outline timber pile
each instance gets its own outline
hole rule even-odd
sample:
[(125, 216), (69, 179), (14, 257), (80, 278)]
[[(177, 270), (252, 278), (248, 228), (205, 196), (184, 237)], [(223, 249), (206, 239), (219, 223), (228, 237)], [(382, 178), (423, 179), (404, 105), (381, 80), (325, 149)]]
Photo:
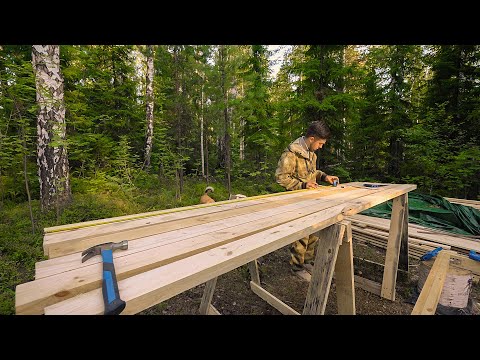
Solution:
[[(408, 231), (409, 239), (409, 255), (414, 258), (419, 258), (427, 252), (439, 247), (446, 249), (450, 249), (460, 254), (467, 255), (470, 250), (480, 251), (480, 239), (449, 233), (441, 232), (434, 229), (415, 224), (409, 223)], [(354, 240), (374, 245), (382, 248), (386, 248), (391, 220), (357, 214), (346, 218), (352, 222), (352, 229)]]
[(113, 257), (120, 295), (127, 305), (122, 314), (135, 314), (289, 244), (298, 239), (325, 228), (359, 212), (414, 190), (417, 186), (408, 184), (391, 184), (375, 190), (363, 188), (360, 183), (348, 183), (336, 188), (323, 186), (314, 190), (302, 190), (199, 205), (54, 227), (45, 229), (44, 252), (50, 259), (35, 264), (35, 280), (16, 286), (16, 314), (102, 314), (104, 309), (101, 287), (102, 277), (102, 256), (95, 256), (82, 264), (81, 252), (89, 247), (106, 242), (129, 241), (128, 249), (113, 252)]
[(468, 206), (472, 207), (478, 210), (480, 210), (480, 201), (464, 199), (454, 198), (445, 197), (443, 198), (452, 203)]
[[(438, 231), (430, 228), (415, 224), (409, 223), (408, 230), (408, 252), (410, 257), (418, 259), (427, 252), (441, 246), (444, 250), (451, 250), (457, 256), (452, 256), (451, 263), (460, 267), (471, 270), (475, 275), (475, 281), (480, 275), (480, 264), (477, 262), (468, 258), (468, 254), (471, 249), (480, 252), (480, 239)], [(390, 225), (390, 220), (386, 219), (357, 214), (348, 217), (345, 219), (351, 221), (353, 240), (360, 243), (370, 244), (385, 249), (387, 248), (387, 244)]]

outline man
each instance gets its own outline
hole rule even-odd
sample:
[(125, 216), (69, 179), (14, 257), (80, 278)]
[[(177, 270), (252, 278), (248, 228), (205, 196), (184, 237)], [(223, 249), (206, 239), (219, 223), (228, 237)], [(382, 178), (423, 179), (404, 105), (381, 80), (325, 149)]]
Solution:
[[(318, 182), (323, 181), (332, 184), (336, 181), (339, 183), (339, 177), (328, 175), (324, 172), (316, 169), (316, 164), (317, 156), (314, 152), (323, 147), (330, 135), (330, 130), (324, 121), (320, 120), (312, 122), (304, 136), (301, 137), (290, 143), (281, 156), (275, 174), (277, 183), (284, 187), (287, 190), (314, 189), (318, 187)], [(319, 237), (313, 234), (293, 243), (290, 248), (291, 255), (290, 264), (295, 275), (306, 281), (311, 281), (311, 271), (313, 267), (315, 245)]]

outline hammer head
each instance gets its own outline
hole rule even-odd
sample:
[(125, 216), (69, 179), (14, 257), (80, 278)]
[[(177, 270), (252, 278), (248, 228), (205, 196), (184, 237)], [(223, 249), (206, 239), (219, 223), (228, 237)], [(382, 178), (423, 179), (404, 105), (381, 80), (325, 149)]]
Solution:
[(82, 263), (94, 256), (99, 255), (100, 255), (102, 250), (110, 250), (114, 251), (118, 249), (122, 249), (123, 250), (128, 249), (128, 242), (129, 241), (125, 240), (117, 243), (111, 242), (96, 245), (89, 248), (82, 252)]

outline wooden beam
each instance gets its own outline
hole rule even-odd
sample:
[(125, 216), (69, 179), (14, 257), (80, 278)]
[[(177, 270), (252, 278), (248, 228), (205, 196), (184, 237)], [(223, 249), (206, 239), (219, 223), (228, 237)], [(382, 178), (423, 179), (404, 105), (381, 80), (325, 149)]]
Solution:
[(394, 185), (383, 188), (379, 188), (371, 192), (371, 196), (366, 196), (361, 199), (359, 199), (348, 204), (342, 210), (342, 214), (345, 216), (350, 216), (384, 202), (391, 199), (405, 194), (411, 191), (416, 189), (416, 185), (404, 184)]
[[(234, 268), (247, 263), (278, 248), (286, 245), (300, 238), (308, 235), (324, 227), (334, 223), (342, 219), (341, 211), (345, 205), (349, 205), (356, 206), (359, 199), (373, 206), (377, 203), (387, 200), (395, 196), (398, 192), (407, 191), (404, 185), (395, 185), (392, 189), (385, 191), (380, 196), (380, 192), (373, 193), (368, 190), (362, 189), (350, 190), (343, 192), (346, 189), (342, 189), (334, 197), (325, 201), (321, 198), (317, 199), (316, 203), (319, 207), (310, 214), (310, 210), (304, 211), (303, 209), (292, 211), (292, 214), (287, 214), (291, 218), (281, 225), (275, 225), (275, 219), (271, 220), (267, 227), (256, 228), (250, 229), (250, 232), (246, 234), (239, 234), (236, 226), (230, 226), (230, 229), (210, 233), (190, 238), (187, 240), (177, 241), (183, 238), (182, 234), (189, 234), (189, 232), (182, 233), (183, 229), (171, 233), (172, 238), (165, 245), (164, 238), (165, 233), (158, 239), (153, 238), (149, 239), (148, 246), (137, 246), (136, 252), (144, 251), (144, 254), (138, 256), (138, 261), (144, 261), (144, 268), (138, 266), (138, 264), (132, 265), (131, 270), (135, 272), (140, 270), (140, 274), (132, 276), (138, 279), (144, 279), (144, 276), (149, 279), (146, 284), (130, 282), (128, 278), (119, 280), (119, 286), (123, 283), (130, 292), (130, 307), (127, 301), (127, 308), (121, 313), (137, 313), (144, 306), (148, 307), (160, 302), (162, 298), (168, 298), (221, 274), (227, 272), (230, 267)], [(230, 257), (225, 259), (225, 263), (220, 264), (214, 263), (215, 259), (205, 258), (206, 262), (214, 262), (205, 264), (204, 272), (199, 269), (195, 271), (187, 266), (183, 267), (192, 271), (184, 278), (176, 278), (175, 273), (169, 274), (164, 274), (162, 279), (152, 282), (147, 274), (156, 274), (156, 271), (171, 269), (170, 265), (174, 265), (183, 264), (185, 254), (185, 249), (179, 249), (179, 244), (184, 244), (189, 243), (190, 249), (198, 245), (198, 238), (205, 237), (205, 242), (216, 236), (217, 238), (199, 250), (198, 247), (186, 256), (190, 256), (189, 261), (197, 256), (204, 256), (211, 251), (220, 251), (235, 243), (243, 245), (246, 239), (251, 239), (254, 237), (263, 245), (258, 249), (254, 247), (249, 249), (252, 251), (241, 255), (242, 263), (236, 256), (233, 262)], [(275, 235), (270, 233), (274, 229), (280, 229), (284, 233), (278, 240), (268, 244), (261, 243), (266, 239), (260, 237), (266, 234)], [(125, 259), (125, 264), (130, 261), (133, 254), (130, 249), (125, 251), (125, 255), (118, 252), (114, 253), (115, 264), (120, 263), (123, 256)], [(157, 252), (154, 262), (152, 264), (152, 257), (147, 262), (145, 253), (152, 253), (159, 247), (163, 247), (164, 254), (161, 255), (161, 251)], [(149, 266), (160, 266), (159, 257), (163, 256), (163, 261), (171, 261), (171, 263), (163, 263), (163, 266), (152, 270)], [(283, 235), (290, 234), (295, 224), (303, 228), (294, 227), (295, 232), (290, 239)], [(76, 297), (62, 301), (63, 306), (69, 306), (70, 300), (79, 299)], [(87, 294), (93, 293), (101, 288), (80, 295), (82, 299), (88, 298)], [(132, 242), (132, 248), (135, 244), (139, 244), (147, 238), (137, 240)], [(142, 294), (146, 291), (145, 295), (138, 295), (134, 292), (141, 289)], [(324, 216), (323, 220), (319, 222), (320, 213)], [(234, 236), (242, 242), (230, 239)], [(291, 221), (293, 215), (297, 216), (296, 220)], [(171, 246), (170, 250), (166, 252), (166, 246)], [(162, 240), (162, 246), (159, 246), (159, 240)], [(182, 275), (185, 269), (179, 270)], [(81, 292), (88, 291), (85, 287)], [(229, 230), (231, 235), (225, 235)], [(119, 273), (117, 270), (117, 278), (119, 278)], [(248, 258), (253, 253), (254, 257)], [(160, 292), (165, 289), (170, 291)], [(313, 219), (318, 222), (312, 223)], [(54, 283), (51, 278), (50, 284)], [(176, 255), (171, 254), (176, 251)], [(57, 309), (62, 309), (60, 305)], [(102, 301), (99, 306), (102, 307)], [(74, 270), (66, 271), (66, 273)], [(55, 301), (59, 301), (58, 297)], [(98, 313), (102, 313), (101, 309)], [(99, 286), (98, 283), (94, 286)], [(92, 266), (96, 264), (89, 264)]]
[(251, 281), (260, 286), (261, 285), (260, 280), (259, 272), (258, 267), (258, 263), (256, 259), (253, 261), (248, 263), (249, 272), (251, 277)]
[(303, 311), (303, 315), (324, 315), (326, 305), (328, 298), (330, 287), (339, 247), (345, 232), (345, 225), (336, 224), (318, 232), (319, 239), (317, 244), (315, 260), (311, 278)]
[[(306, 215), (320, 211), (335, 203), (331, 200), (326, 203), (320, 199), (303, 202), (252, 214), (246, 219), (246, 215), (224, 222), (222, 230), (217, 232), (214, 226), (191, 227), (157, 237), (149, 237), (129, 243), (129, 250), (113, 252), (117, 278), (120, 280), (197, 253), (237, 240), (254, 232), (283, 224)], [(37, 278), (34, 282), (25, 283), (17, 286), (16, 307), (17, 314), (42, 314), (44, 307), (93, 289), (101, 285), (101, 257), (92, 258), (87, 262), (81, 264), (81, 255), (73, 254), (58, 259), (46, 260), (50, 262), (60, 261), (58, 268), (49, 267), (50, 276)], [(343, 204), (343, 200), (337, 200), (337, 204)], [(205, 233), (207, 227), (212, 232)], [(347, 193), (341, 197), (350, 197)], [(241, 224), (234, 228), (234, 224)]]
[[(197, 254), (119, 281), (118, 286), (122, 298), (126, 303), (126, 307), (122, 314), (134, 314), (161, 302), (211, 279), (232, 270), (257, 258), (267, 254), (343, 219), (339, 213), (344, 205), (337, 205), (267, 230), (245, 237), (241, 239)], [(103, 299), (101, 289), (97, 289), (88, 292), (45, 308), (45, 314), (103, 314)]]
[[(67, 231), (45, 234), (43, 244), (45, 254), (52, 258), (61, 256), (81, 251), (91, 246), (112, 241), (118, 241), (119, 236), (123, 240), (135, 240), (141, 238), (197, 225), (206, 225), (242, 215), (246, 215), (261, 211), (292, 204), (291, 197), (284, 196), (257, 200), (251, 200), (240, 203), (227, 203), (215, 207), (195, 208), (186, 211), (180, 207), (177, 212), (136, 220), (117, 222), (77, 229), (73, 231)], [(296, 202), (318, 199), (322, 196), (324, 200), (333, 195), (316, 191), (311, 191), (296, 195)]]
[(462, 255), (452, 252), (451, 253), (451, 258), (450, 265), (455, 266), (471, 271), (474, 275), (479, 276), (480, 276), (480, 262), (474, 260)]
[(206, 282), (204, 290), (203, 295), (199, 309), (199, 314), (203, 315), (207, 315), (210, 309), (211, 303), (215, 288), (217, 280), (217, 277), (214, 278)]
[(289, 306), (274, 296), (259, 285), (252, 281), (250, 281), (250, 286), (252, 291), (261, 298), (280, 312), (285, 315), (300, 315), (299, 313)]
[(366, 278), (355, 275), (354, 277), (355, 283), (355, 285), (359, 287), (364, 290), (379, 296), (381, 295), (381, 284), (379, 283)]
[(404, 220), (403, 222), (406, 202), (407, 194), (403, 194), (393, 199), (393, 203), (390, 228), (389, 237), (387, 247), (382, 285), (381, 297), (394, 301), (395, 299), (395, 291), (398, 265), (401, 242), (403, 234)]
[(352, 234), (351, 222), (342, 221), (342, 225), (345, 226), (345, 231), (343, 240), (341, 245), (339, 246), (338, 253), (335, 265), (335, 279), (338, 315), (356, 315), (355, 304), (354, 274), (353, 259)]
[(207, 316), (208, 315), (221, 315), (221, 314), (211, 303), (208, 308)]
[(261, 200), (273, 198), (285, 198), (298, 196), (303, 193), (307, 194), (313, 190), (316, 192), (320, 191), (324, 192), (330, 190), (330, 187), (322, 187), (315, 189), (306, 189), (275, 193), (248, 197), (248, 198), (236, 200), (234, 205), (232, 200), (219, 201), (214, 203), (206, 204), (199, 204), (178, 208), (166, 209), (144, 213), (134, 214), (88, 221), (44, 228), (45, 234), (63, 231), (68, 231), (82, 229), (91, 226), (107, 225), (121, 221), (127, 221), (141, 219), (154, 216), (175, 213), (182, 211), (187, 211), (196, 209), (200, 209), (212, 207), (223, 207), (224, 204), (236, 206), (238, 202), (245, 201), (256, 200), (261, 199)]
[(409, 246), (408, 239), (408, 218), (409, 214), (408, 203), (408, 194), (406, 194), (400, 198), (405, 202), (402, 204), (403, 210), (400, 220), (403, 223), (401, 227), (400, 242), (399, 269), (406, 271), (408, 277), (409, 265), (408, 250)]
[(442, 250), (438, 254), (426, 280), (421, 292), (416, 302), (413, 310), (411, 314), (414, 315), (434, 315), (439, 301), (449, 266), (450, 258), (450, 252), (446, 250)]
[[(253, 232), (263, 230), (328, 207), (340, 204), (352, 196), (368, 193), (367, 190), (359, 193), (346, 192), (337, 196), (335, 201), (327, 197), (294, 203), (271, 209), (267, 209), (243, 215), (204, 224), (196, 219), (186, 219), (174, 230), (129, 241), (129, 249), (121, 252), (114, 252), (114, 258), (128, 256), (135, 252), (148, 250), (154, 247), (186, 241), (192, 237), (203, 235), (207, 233), (212, 234), (218, 233), (223, 240), (225, 234), (232, 233), (238, 236), (244, 236)], [(35, 278), (37, 279), (76, 269), (82, 266), (88, 266), (101, 261), (100, 257), (91, 259), (88, 263), (82, 264), (78, 260), (82, 257), (78, 252), (53, 259), (37, 262)], [(90, 245), (98, 240), (94, 237), (88, 239)], [(246, 232), (240, 233), (239, 228), (245, 228)], [(249, 226), (244, 227), (245, 223)], [(283, 216), (288, 212), (287, 216)]]
[[(429, 228), (414, 224), (409, 224), (409, 237), (433, 242), (442, 245), (446, 245), (460, 249), (464, 249), (468, 254), (468, 251), (473, 250), (480, 252), (480, 242), (474, 239), (470, 239), (457, 237), (453, 234), (449, 235), (444, 233), (424, 233), (421, 231), (427, 231)], [(391, 220), (357, 214), (347, 217), (354, 225), (359, 223), (366, 224), (370, 227), (385, 231), (389, 231), (391, 224)], [(374, 231), (373, 229), (369, 229), (366, 231)]]

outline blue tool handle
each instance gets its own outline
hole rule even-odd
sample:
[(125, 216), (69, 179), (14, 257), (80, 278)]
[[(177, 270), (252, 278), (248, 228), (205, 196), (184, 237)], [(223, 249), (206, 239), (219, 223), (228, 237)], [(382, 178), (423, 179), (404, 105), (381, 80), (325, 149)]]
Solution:
[(126, 305), (125, 301), (120, 299), (118, 287), (115, 270), (113, 262), (113, 253), (111, 249), (101, 250), (101, 252), (103, 263), (103, 274), (102, 289), (105, 308), (104, 315), (117, 315), (121, 313)]
[(469, 254), (469, 258), (474, 260), (476, 261), (480, 261), (480, 254), (477, 254), (474, 250), (470, 250)]
[(440, 251), (444, 249), (442, 247), (438, 247), (435, 249), (430, 251), (423, 255), (420, 259), (421, 261), (425, 261), (430, 259), (434, 257), (438, 254), (439, 250)]

